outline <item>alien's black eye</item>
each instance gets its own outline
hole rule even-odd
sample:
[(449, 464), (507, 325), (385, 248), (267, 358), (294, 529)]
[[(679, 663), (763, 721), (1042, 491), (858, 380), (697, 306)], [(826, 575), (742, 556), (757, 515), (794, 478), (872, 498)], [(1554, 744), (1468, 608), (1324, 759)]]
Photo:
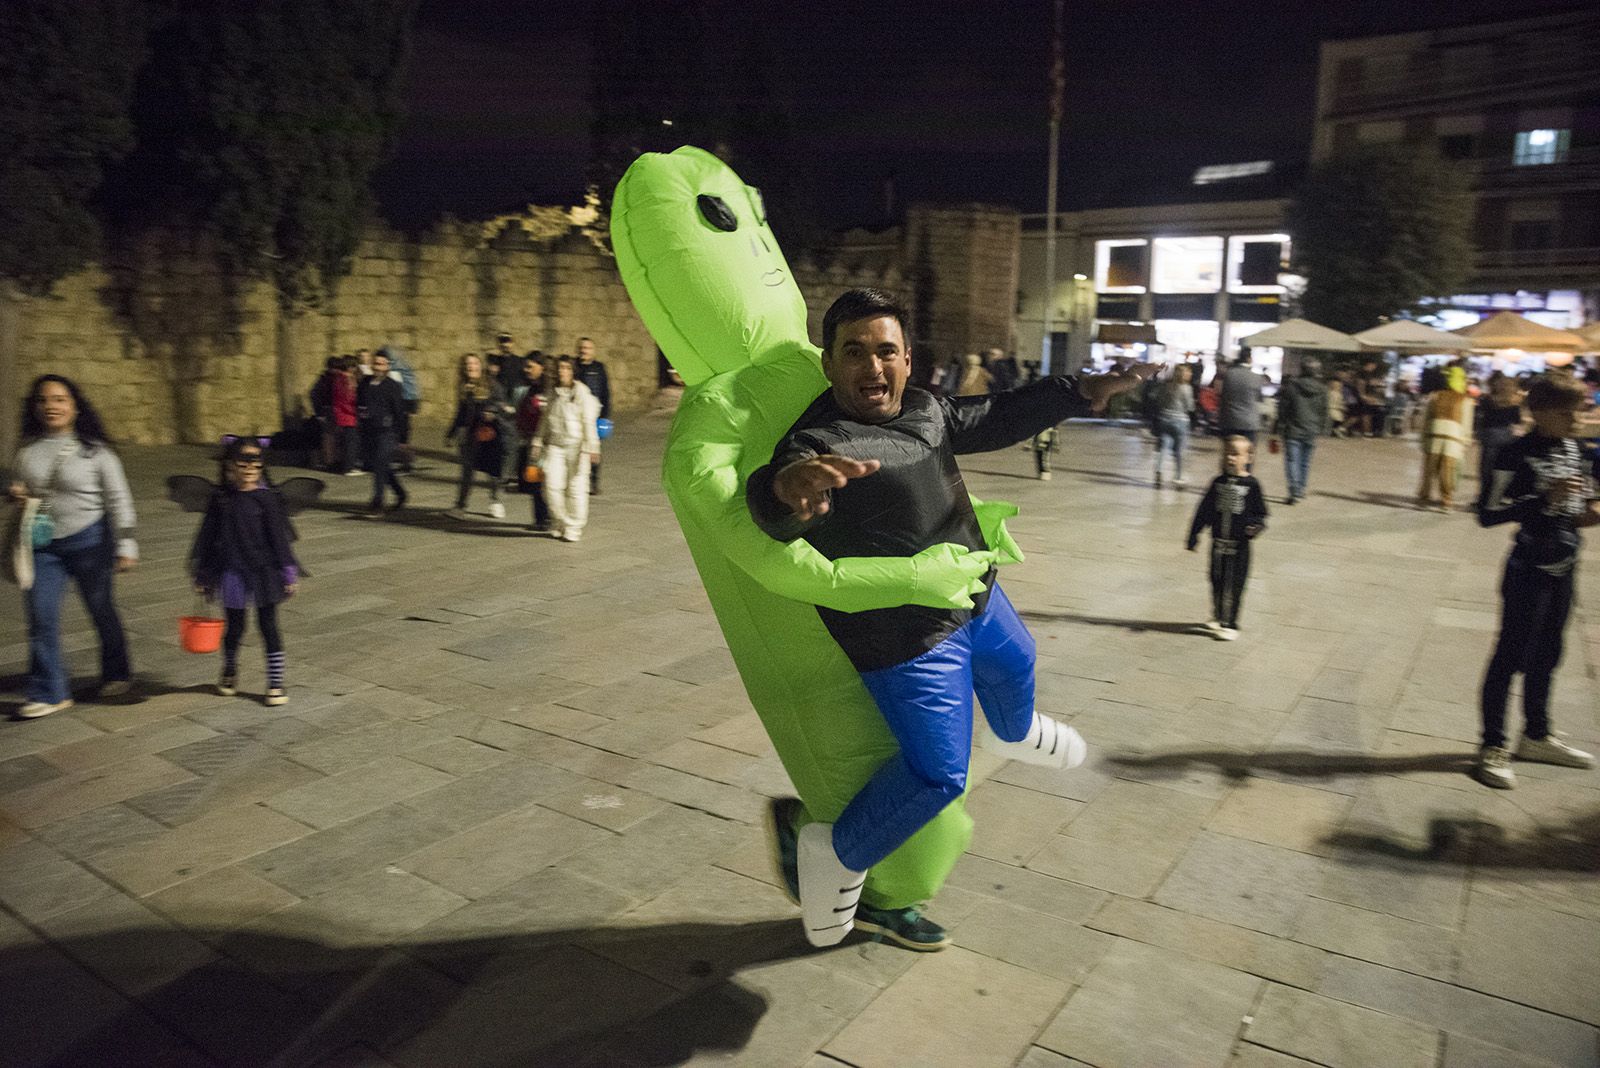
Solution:
[(715, 195), (702, 194), (697, 197), (697, 204), (702, 215), (711, 226), (720, 231), (733, 232), (738, 228), (738, 219), (726, 202)]

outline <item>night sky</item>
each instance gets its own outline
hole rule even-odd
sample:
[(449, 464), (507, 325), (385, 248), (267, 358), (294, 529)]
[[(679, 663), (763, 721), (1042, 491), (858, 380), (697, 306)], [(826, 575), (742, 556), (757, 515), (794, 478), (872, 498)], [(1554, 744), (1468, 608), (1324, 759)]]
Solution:
[[(789, 113), (829, 226), (880, 222), (884, 177), (893, 174), (899, 199), (988, 200), (1043, 211), (1047, 146), (1047, 82), (1051, 0), (924, 0), (920, 3), (747, 0), (768, 7), (774, 84)], [(1453, 0), (1449, 5), (1411, 0), (1297, 0), (1274, 4), (1210, 0), (1068, 0), (1067, 88), (1061, 186), (1062, 208), (1112, 206), (1181, 195), (1196, 166), (1253, 159), (1304, 160), (1313, 110), (1317, 42), (1325, 38), (1422, 29), (1570, 10), (1574, 0)], [(383, 214), (404, 225), (416, 225), (444, 211), (475, 218), (533, 203), (576, 203), (582, 197), (589, 144), (589, 4), (572, 0), (423, 0), (416, 32), (409, 113), (395, 157), (377, 177)]]

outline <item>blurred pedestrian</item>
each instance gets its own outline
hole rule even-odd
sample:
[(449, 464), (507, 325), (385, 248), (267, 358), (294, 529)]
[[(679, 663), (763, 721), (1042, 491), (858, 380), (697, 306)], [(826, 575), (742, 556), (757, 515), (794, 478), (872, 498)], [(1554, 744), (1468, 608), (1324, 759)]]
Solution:
[[(609, 420), (611, 416), (611, 393), (608, 373), (604, 364), (596, 358), (594, 342), (588, 336), (578, 339), (577, 350), (578, 361), (575, 370), (576, 380), (585, 386), (599, 404), (599, 418)], [(589, 478), (591, 493), (598, 495), (601, 491), (600, 469), (601, 457), (597, 440), (597, 447), (594, 453)]]
[(1461, 367), (1450, 367), (1445, 374), (1446, 387), (1436, 391), (1428, 397), (1424, 408), (1422, 445), (1423, 471), (1417, 498), (1419, 506), (1426, 508), (1433, 504), (1433, 490), (1437, 485), (1440, 511), (1452, 510), (1460, 465), (1465, 456), (1472, 424), (1472, 400), (1466, 396), (1466, 374)]
[(1153, 426), (1156, 442), (1154, 486), (1158, 488), (1162, 485), (1163, 456), (1170, 451), (1173, 461), (1174, 486), (1185, 488), (1184, 463), (1191, 417), (1197, 404), (1190, 379), (1191, 372), (1188, 364), (1178, 364), (1170, 370), (1164, 380), (1155, 384)]
[(1238, 436), (1247, 439), (1253, 446), (1261, 427), (1261, 407), (1263, 395), (1263, 378), (1250, 368), (1248, 350), (1243, 350), (1220, 376), (1219, 399), (1219, 432), (1223, 437)]
[(458, 363), (457, 410), (445, 436), (446, 444), (454, 443), (458, 447), (460, 474), (456, 503), (448, 513), (452, 518), (463, 519), (476, 474), (481, 471), (488, 475), (491, 500), (488, 514), (494, 519), (504, 519), (505, 510), (500, 498), (505, 450), (503, 442), (509, 431), (509, 416), (514, 414), (507, 403), (500, 383), (488, 375), (484, 358), (470, 352), (463, 355)]
[(543, 406), (532, 448), (532, 459), (542, 467), (546, 498), (555, 535), (565, 542), (578, 542), (588, 519), (589, 469), (598, 457), (599, 449), (597, 422), (600, 417), (600, 404), (584, 384), (577, 381), (574, 361), (564, 356), (555, 363), (555, 375), (543, 399)]
[(59, 629), (60, 606), (69, 578), (76, 584), (99, 639), (101, 681), (96, 695), (105, 699), (126, 694), (131, 688), (131, 671), (125, 634), (114, 603), (113, 575), (136, 567), (139, 552), (133, 535), (137, 516), (123, 466), (95, 409), (76, 384), (61, 375), (45, 374), (32, 382), (22, 407), (19, 438), (22, 442), (13, 466), (15, 477), (8, 494), (19, 506), (32, 497), (40, 502), (27, 536), (33, 547), (33, 582), (23, 594), (28, 626), (30, 661), (24, 703), (14, 714), (28, 720), (70, 708), (73, 703)]
[(1287, 487), (1286, 505), (1294, 505), (1306, 496), (1310, 465), (1317, 438), (1330, 431), (1329, 390), (1319, 379), (1321, 364), (1312, 357), (1302, 360), (1300, 374), (1286, 379), (1277, 396), (1276, 431), (1282, 437)]
[[(541, 420), (544, 402), (546, 371), (542, 354), (536, 350), (524, 359), (525, 376), (530, 384), (516, 401), (516, 422), (519, 444), (517, 469), (521, 478), (520, 489), (530, 496), (532, 504), (532, 523), (530, 529), (539, 534), (550, 530), (550, 520), (542, 469), (537, 468), (532, 459), (532, 448)], [(536, 477), (528, 478), (531, 468)]]
[(325, 363), (325, 369), (311, 389), (309, 396), (313, 413), (318, 422), (320, 434), (320, 451), (321, 467), (325, 470), (332, 471), (336, 469), (337, 445), (338, 441), (333, 406), (335, 380), (344, 375), (340, 356), (329, 356)]
[(1479, 470), (1480, 490), (1489, 483), (1499, 450), (1514, 441), (1519, 434), (1524, 417), (1521, 391), (1516, 380), (1497, 370), (1490, 377), (1486, 395), (1477, 407), (1475, 424), (1479, 447)]
[(345, 476), (355, 476), (360, 473), (357, 469), (360, 446), (357, 393), (359, 382), (359, 363), (354, 355), (346, 355), (340, 358), (339, 374), (332, 382), (332, 408), (335, 442), (335, 469)]
[(386, 489), (393, 489), (395, 510), (403, 508), (407, 501), (407, 493), (399, 481), (393, 467), (402, 429), (408, 421), (401, 381), (391, 376), (390, 358), (386, 350), (381, 349), (371, 356), (372, 373), (362, 381), (358, 394), (358, 411), (361, 421), (362, 437), (373, 485), (369, 508), (372, 514), (381, 515), (384, 511)]
[(963, 367), (954, 389), (954, 395), (958, 397), (983, 396), (992, 392), (992, 376), (984, 366), (982, 356), (976, 353), (969, 353), (963, 359)]

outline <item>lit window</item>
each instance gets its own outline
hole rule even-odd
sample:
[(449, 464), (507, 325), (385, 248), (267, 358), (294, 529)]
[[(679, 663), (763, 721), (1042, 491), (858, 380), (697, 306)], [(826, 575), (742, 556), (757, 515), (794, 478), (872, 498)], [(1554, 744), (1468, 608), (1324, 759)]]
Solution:
[(1515, 139), (1513, 164), (1518, 166), (1552, 164), (1564, 162), (1567, 158), (1570, 139), (1570, 129), (1561, 129), (1542, 128), (1518, 132)]
[(1222, 288), (1224, 251), (1224, 239), (1219, 236), (1154, 238), (1153, 243), (1152, 290), (1158, 293), (1178, 294), (1189, 293), (1216, 293)]
[(1096, 243), (1096, 290), (1101, 293), (1144, 293), (1148, 282), (1148, 243), (1142, 239), (1100, 241)]

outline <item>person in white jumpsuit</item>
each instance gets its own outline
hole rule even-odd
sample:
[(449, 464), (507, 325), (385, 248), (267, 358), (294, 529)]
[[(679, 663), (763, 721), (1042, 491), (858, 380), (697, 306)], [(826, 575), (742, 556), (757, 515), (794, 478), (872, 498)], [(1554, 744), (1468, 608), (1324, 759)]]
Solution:
[(531, 459), (542, 467), (546, 498), (549, 505), (553, 535), (566, 542), (577, 542), (587, 521), (590, 465), (599, 458), (598, 422), (601, 405), (586, 386), (575, 380), (575, 367), (570, 357), (562, 357), (556, 365), (556, 385), (545, 393), (542, 418), (532, 444)]

